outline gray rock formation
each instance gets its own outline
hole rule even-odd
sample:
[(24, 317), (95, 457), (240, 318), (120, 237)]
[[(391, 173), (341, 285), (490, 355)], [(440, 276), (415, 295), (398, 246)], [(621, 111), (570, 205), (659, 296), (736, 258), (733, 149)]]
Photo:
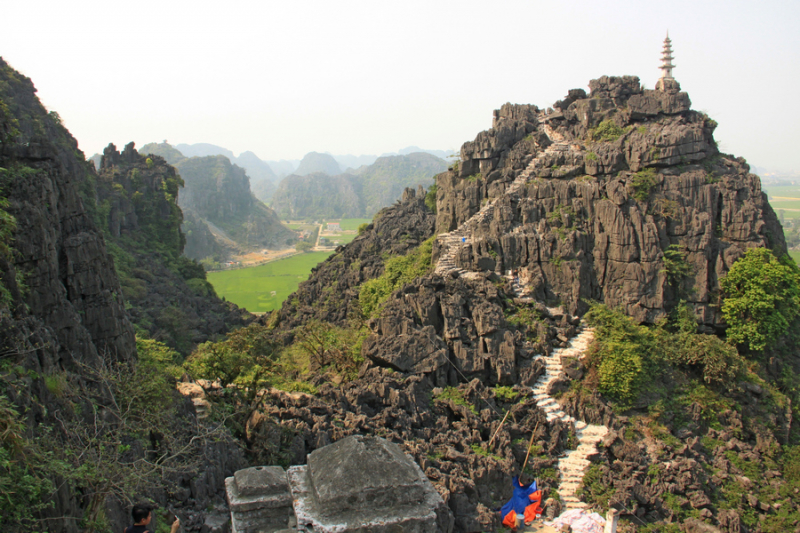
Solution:
[[(591, 95), (576, 89), (546, 112), (529, 105), (505, 105), (495, 113), (493, 127), (462, 146), (460, 165), (437, 177), (437, 233), (459, 230), (466, 243), (445, 242), (435, 253), (440, 256), (450, 247), (454, 269), (497, 271), (518, 270), (526, 292), (539, 301), (564, 304), (573, 314), (585, 310), (583, 299), (600, 300), (613, 307), (620, 306), (635, 319), (651, 323), (663, 316), (681, 298), (692, 303), (700, 322), (721, 327), (721, 318), (714, 300), (719, 280), (748, 247), (767, 246), (782, 255), (786, 249), (780, 225), (761, 189), (760, 182), (743, 159), (719, 153), (712, 135), (717, 123), (703, 114), (690, 110), (690, 99), (674, 83), (668, 91), (642, 90), (637, 77), (603, 77), (590, 83)], [(688, 276), (671, 277), (664, 252), (671, 246), (679, 251), (691, 271)]]
[(232, 477), (225, 479), (226, 490), (234, 533), (263, 533), (267, 531), (276, 531), (287, 528), (293, 515), (292, 498), (284, 469), (278, 466), (257, 466), (237, 471)]
[(400, 202), (381, 211), (367, 228), (349, 244), (313, 269), (310, 279), (302, 283), (292, 297), (287, 299), (279, 312), (281, 329), (287, 331), (313, 318), (340, 325), (346, 325), (348, 316), (358, 312), (358, 297), (361, 283), (380, 276), (384, 270), (382, 255), (404, 255), (433, 235), (435, 216), (424, 204), (424, 190), (406, 189)]
[[(55, 112), (48, 112), (39, 102), (33, 82), (0, 60), (0, 199), (9, 201), (0, 207), (17, 221), (9, 245), (13, 252), (0, 255), (0, 349), (5, 370), (0, 375), (5, 425), (11, 438), (1, 440), (0, 447), (11, 464), (20, 462), (29, 481), (50, 474), (56, 490), (41, 495), (16, 486), (3, 486), (4, 509), (18, 496), (36, 506), (42, 498), (53, 505), (32, 511), (33, 519), (18, 523), (4, 515), (6, 530), (17, 532), (45, 529), (54, 533), (79, 533), (93, 503), (80, 476), (63, 478), (54, 474), (52, 463), (64, 456), (65, 440), (72, 444), (89, 435), (97, 439), (79, 449), (82, 464), (95, 464), (98, 478), (108, 474), (91, 449), (101, 447), (108, 430), (114, 431), (122, 425), (110, 397), (109, 385), (100, 376), (122, 364), (120, 372), (125, 376), (137, 359), (134, 331), (126, 308), (119, 278), (104, 235), (96, 222), (111, 216), (112, 202), (97, 202), (97, 174)], [(177, 474), (163, 470), (160, 484), (147, 494), (161, 505), (179, 502), (187, 531), (200, 531), (209, 506), (220, 499), (223, 477), (243, 465), (242, 453), (222, 432), (215, 441), (190, 447), (203, 457), (203, 468)], [(117, 454), (118, 462), (128, 464), (147, 454), (157, 455), (149, 436), (161, 441), (162, 435), (145, 435), (141, 442), (128, 433), (114, 444), (131, 450)], [(130, 522), (129, 510), (104, 493), (100, 508), (112, 530), (119, 531)], [(176, 394), (169, 403), (175, 427), (196, 431), (198, 424), (191, 406)], [(138, 216), (125, 208), (112, 226), (117, 230), (130, 229)], [(132, 146), (127, 152), (109, 151), (110, 161), (138, 156)], [(63, 379), (62, 391), (53, 388), (47, 378)], [(14, 479), (6, 462), (2, 474), (4, 483)], [(24, 447), (30, 440), (36, 443), (35, 451)], [(147, 276), (158, 276), (160, 272), (144, 271)], [(18, 436), (17, 422), (23, 426)], [(109, 181), (109, 187), (122, 184)]]
[(453, 529), (453, 516), (418, 465), (395, 444), (378, 437), (352, 436), (312, 452), (308, 459), (308, 465), (291, 467), (288, 472), (298, 530), (312, 533), (382, 533), (388, 531), (401, 531), (409, 533), (450, 533)]

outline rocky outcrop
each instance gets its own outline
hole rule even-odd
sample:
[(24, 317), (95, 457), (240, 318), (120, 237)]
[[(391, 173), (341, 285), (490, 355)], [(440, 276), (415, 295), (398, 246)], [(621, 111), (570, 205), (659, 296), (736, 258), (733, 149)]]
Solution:
[(310, 320), (320, 320), (338, 325), (345, 325), (352, 313), (359, 313), (358, 298), (361, 283), (379, 277), (384, 271), (383, 256), (404, 255), (433, 235), (435, 216), (424, 204), (424, 190), (406, 189), (400, 202), (380, 212), (358, 237), (313, 269), (309, 280), (302, 282), (295, 293), (285, 301), (279, 312), (280, 329), (288, 331)]
[[(271, 390), (265, 400), (263, 412), (255, 414), (247, 424), (248, 437), (253, 444), (253, 452), (261, 464), (274, 464), (277, 459), (297, 465), (306, 464), (314, 450), (354, 435), (380, 436), (398, 444), (402, 450), (413, 457), (453, 514), (455, 532), (492, 531), (499, 527), (499, 514), (494, 510), (511, 496), (510, 477), (519, 473), (533, 432), (536, 447), (529, 461), (532, 471), (542, 473), (540, 485), (546, 493), (556, 487), (557, 480), (552, 474), (558, 456), (566, 449), (569, 433), (567, 426), (560, 422), (547, 423), (543, 412), (535, 407), (529, 392), (515, 388), (511, 396), (501, 396), (476, 380), (452, 389), (435, 388), (429, 378), (372, 368), (364, 372), (359, 380), (335, 386), (322, 384), (315, 395)], [(505, 423), (501, 425), (504, 410), (512, 411)]]
[[(504, 105), (495, 115), (493, 127), (462, 147), (460, 165), (437, 177), (437, 233), (450, 232), (462, 242), (442, 241), (436, 256), (451, 248), (452, 269), (505, 271), (516, 270), (527, 291), (539, 301), (560, 303), (573, 313), (584, 312), (583, 298), (601, 301), (619, 307), (642, 322), (655, 322), (681, 298), (691, 302), (700, 321), (711, 326), (723, 325), (714, 300), (719, 280), (748, 247), (769, 246), (782, 255), (786, 251), (780, 226), (761, 189), (760, 182), (743, 159), (719, 153), (712, 135), (716, 123), (703, 114), (691, 110), (688, 96), (673, 87), (670, 91), (643, 90), (635, 77), (605, 77), (591, 81), (591, 95), (577, 89), (546, 112), (531, 106)], [(671, 246), (691, 269), (689, 275), (671, 276), (664, 254)]]
[[(130, 142), (121, 153), (112, 143), (105, 149), (96, 184), (99, 220), (118, 249), (117, 256), (119, 274), (125, 299), (131, 304), (129, 314), (135, 324), (153, 338), (157, 338), (186, 356), (196, 344), (219, 338), (231, 329), (246, 324), (254, 318), (249, 313), (217, 298), (200, 265), (182, 256), (186, 239), (181, 231), (183, 215), (179, 205), (182, 180), (174, 168), (157, 155), (141, 156)], [(207, 226), (191, 212), (190, 217), (192, 246), (209, 239)], [(215, 240), (208, 244), (215, 250)]]
[(93, 365), (102, 361), (131, 361), (135, 356), (133, 328), (124, 309), (122, 292), (102, 234), (85, 208), (80, 192), (94, 179), (94, 169), (79, 154), (77, 143), (62, 125), (57, 114), (47, 112), (37, 99), (32, 82), (12, 69), (0, 59), (0, 96), (5, 112), (0, 114), (0, 132), (8, 131), (0, 145), (0, 167), (2, 171), (2, 197), (8, 200), (8, 213), (17, 220), (13, 236), (14, 255), (2, 259), (3, 283), (14, 295), (15, 316), (22, 320), (30, 317), (51, 334), (43, 334), (58, 346), (56, 359), (48, 361), (44, 365), (70, 365), (74, 360)]
[[(196, 219), (202, 220), (216, 237), (218, 247), (235, 252), (258, 251), (264, 248), (279, 249), (289, 246), (295, 239), (295, 234), (283, 226), (274, 211), (253, 196), (248, 176), (243, 169), (231, 164), (229, 158), (221, 156), (194, 157), (182, 160), (175, 166), (186, 184), (178, 198), (180, 207), (186, 212), (192, 212)], [(200, 260), (212, 254), (214, 248), (203, 247), (201, 242), (189, 244), (189, 249), (199, 255), (189, 257)], [(200, 232), (199, 238), (206, 232)]]

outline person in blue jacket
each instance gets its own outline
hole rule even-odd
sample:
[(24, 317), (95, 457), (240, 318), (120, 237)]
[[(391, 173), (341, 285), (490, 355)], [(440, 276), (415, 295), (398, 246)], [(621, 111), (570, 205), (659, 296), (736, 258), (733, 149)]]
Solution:
[(512, 481), (513, 487), (513, 494), (511, 499), (501, 508), (500, 513), (502, 520), (502, 524), (514, 531), (523, 523), (529, 525), (542, 513), (541, 504), (542, 494), (538, 489), (535, 480), (529, 484), (523, 484), (520, 480), (519, 476), (515, 476)]

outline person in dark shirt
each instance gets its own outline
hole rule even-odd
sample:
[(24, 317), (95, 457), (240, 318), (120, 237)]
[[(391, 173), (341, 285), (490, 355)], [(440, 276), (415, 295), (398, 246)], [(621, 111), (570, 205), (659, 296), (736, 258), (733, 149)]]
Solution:
[[(149, 507), (139, 504), (133, 506), (131, 514), (134, 522), (133, 526), (125, 528), (123, 533), (154, 533), (148, 526), (152, 519), (152, 513)], [(176, 516), (171, 528), (171, 533), (177, 533), (178, 529), (180, 526), (180, 521)]]

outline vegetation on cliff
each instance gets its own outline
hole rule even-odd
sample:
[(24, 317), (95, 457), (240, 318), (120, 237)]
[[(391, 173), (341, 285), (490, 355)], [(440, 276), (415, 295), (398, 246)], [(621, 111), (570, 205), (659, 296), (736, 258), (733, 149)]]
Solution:
[(222, 155), (187, 158), (171, 145), (151, 143), (141, 148), (140, 153), (164, 156), (180, 175), (185, 186), (178, 197), (178, 203), (185, 215), (186, 222), (183, 227), (187, 240), (185, 254), (192, 259), (220, 262), (233, 253), (259, 251), (264, 248), (283, 248), (290, 245), (295, 239), (294, 234), (282, 225), (273, 211), (256, 198), (250, 190), (250, 178), (242, 168), (231, 163), (230, 158)]
[(220, 337), (231, 328), (245, 324), (248, 320), (248, 314), (218, 299), (203, 269), (196, 261), (183, 256), (185, 239), (181, 230), (183, 215), (178, 203), (184, 182), (175, 169), (159, 156), (138, 154), (131, 142), (120, 154), (112, 144), (106, 148), (95, 183), (96, 221), (106, 234), (109, 251), (114, 258), (130, 316), (142, 335), (159, 339), (185, 356), (197, 343)]

